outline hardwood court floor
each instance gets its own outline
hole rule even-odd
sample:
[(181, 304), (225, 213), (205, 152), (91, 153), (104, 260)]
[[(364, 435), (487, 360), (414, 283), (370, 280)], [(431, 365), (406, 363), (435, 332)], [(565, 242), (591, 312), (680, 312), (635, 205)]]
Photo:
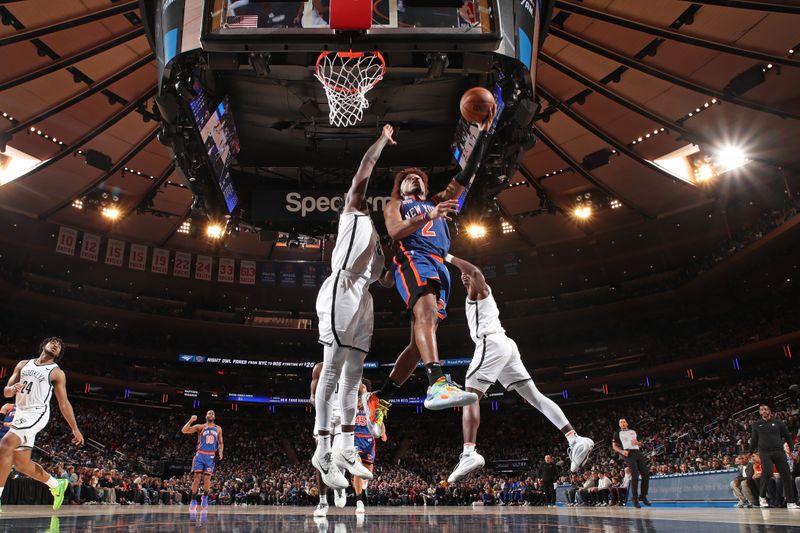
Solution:
[(187, 507), (97, 506), (65, 506), (56, 513), (46, 506), (5, 506), (0, 517), (0, 532), (13, 531), (49, 532), (122, 531), (134, 533), (159, 532), (238, 532), (306, 531), (314, 533), (410, 533), (426, 531), (442, 531), (455, 533), (488, 532), (506, 533), (549, 532), (645, 533), (769, 532), (800, 531), (800, 512), (780, 509), (660, 508), (641, 509), (501, 508), (444, 507), (438, 508), (412, 507), (368, 508), (366, 516), (357, 518), (353, 508), (332, 509), (326, 519), (314, 519), (311, 507), (212, 507), (208, 511), (190, 514)]

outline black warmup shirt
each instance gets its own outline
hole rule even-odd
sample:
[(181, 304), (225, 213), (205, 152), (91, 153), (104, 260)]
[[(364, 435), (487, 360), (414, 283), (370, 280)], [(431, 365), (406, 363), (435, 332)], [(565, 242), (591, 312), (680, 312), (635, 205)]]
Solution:
[(788, 428), (784, 422), (775, 418), (765, 421), (762, 417), (753, 424), (750, 445), (750, 454), (757, 451), (764, 452), (771, 452), (782, 451), (785, 443), (792, 447), (792, 439)]

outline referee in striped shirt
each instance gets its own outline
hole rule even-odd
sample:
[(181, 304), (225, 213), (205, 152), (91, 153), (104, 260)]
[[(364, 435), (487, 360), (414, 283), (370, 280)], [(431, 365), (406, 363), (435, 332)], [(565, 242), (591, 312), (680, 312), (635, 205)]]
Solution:
[[(631, 469), (631, 480), (629, 486), (634, 507), (640, 508), (640, 502), (648, 506), (652, 505), (647, 498), (647, 494), (649, 485), (650, 467), (639, 448), (641, 444), (637, 438), (637, 433), (633, 430), (629, 428), (627, 420), (623, 418), (619, 420), (619, 431), (615, 432), (612, 441), (612, 446), (613, 450), (622, 455), (629, 468)], [(641, 495), (638, 491), (638, 482), (641, 475)]]

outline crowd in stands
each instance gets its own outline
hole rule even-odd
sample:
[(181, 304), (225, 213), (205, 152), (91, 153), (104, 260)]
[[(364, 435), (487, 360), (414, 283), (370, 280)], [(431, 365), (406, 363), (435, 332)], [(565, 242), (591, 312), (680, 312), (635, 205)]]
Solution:
[[(637, 431), (655, 475), (733, 469), (737, 456), (747, 450), (754, 413), (730, 416), (763, 398), (764, 391), (781, 392), (791, 382), (791, 376), (770, 374), (702, 382), (674, 390), (654, 391), (632, 400), (610, 400), (564, 409), (576, 429), (598, 442), (583, 473), (570, 476), (566, 440), (536, 410), (524, 405), (503, 405), (494, 413), (485, 408), (478, 440), (478, 450), (488, 459), (486, 468), (451, 486), (444, 481), (456, 463), (461, 446), (460, 416), (452, 412), (414, 414), (407, 408), (395, 407), (387, 425), (389, 441), (378, 446), (375, 478), (367, 489), (367, 504), (374, 505), (542, 505), (555, 503), (539, 472), (545, 455), (551, 455), (560, 471), (559, 482), (574, 486), (566, 494), (571, 505), (612, 505), (622, 503), (628, 479), (621, 459), (611, 450), (610, 439), (619, 418), (626, 417)], [(69, 433), (63, 421), (56, 416), (38, 439), (37, 459), (72, 483), (72, 503), (141, 504), (187, 504), (191, 479), (187, 471), (196, 445), (194, 438), (179, 433), (189, 414), (148, 407), (131, 407), (81, 400), (75, 402), (79, 424), (88, 442), (80, 449), (69, 444)], [(310, 459), (314, 444), (310, 434), (311, 414), (297, 408), (283, 408), (282, 412), (258, 416), (219, 411), (216, 418), (225, 430), (226, 459), (217, 463), (210, 499), (216, 505), (315, 505), (318, 494)], [(800, 427), (800, 411), (792, 403), (780, 403), (777, 416), (786, 421), (794, 436)], [(527, 467), (509, 475), (492, 469), (493, 459), (527, 459)]]

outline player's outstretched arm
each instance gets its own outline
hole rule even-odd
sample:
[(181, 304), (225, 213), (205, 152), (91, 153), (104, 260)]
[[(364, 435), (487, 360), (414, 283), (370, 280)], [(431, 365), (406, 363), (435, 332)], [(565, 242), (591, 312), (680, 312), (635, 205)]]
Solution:
[(218, 454), (219, 460), (223, 460), (223, 452), (224, 448), (223, 435), (221, 427), (217, 426), (218, 428), (218, 437), (219, 441), (218, 446)]
[(388, 144), (392, 145), (396, 144), (392, 137), (394, 131), (391, 125), (387, 124), (383, 128), (381, 135), (367, 151), (363, 157), (360, 165), (352, 181), (346, 197), (345, 212), (352, 211), (358, 211), (365, 197), (370, 177), (375, 165), (379, 158), (384, 147)]
[(197, 419), (197, 415), (192, 415), (187, 423), (182, 427), (181, 432), (185, 434), (190, 434), (195, 433), (200, 430), (204, 427), (200, 424), (192, 425)]
[(3, 393), (6, 398), (10, 398), (15, 397), (16, 394), (21, 391), (23, 386), (19, 381), (21, 369), (27, 364), (28, 360), (23, 360), (18, 363), (4, 388)]
[(465, 166), (449, 183), (445, 190), (433, 196), (432, 200), (437, 203), (458, 198), (473, 178), (476, 173), (483, 158), (487, 146), (486, 139), (487, 133), (493, 122), (496, 114), (496, 107), (494, 106), (485, 121), (479, 125), (479, 134), (475, 145)]
[(68, 397), (66, 389), (66, 374), (59, 368), (52, 370), (51, 378), (51, 382), (54, 388), (54, 392), (62, 415), (70, 427), (73, 435), (72, 443), (78, 445), (83, 445), (84, 441), (84, 437), (78, 428), (73, 409)]
[(463, 275), (468, 277), (470, 281), (470, 285), (468, 297), (472, 300), (487, 298), (489, 294), (489, 287), (481, 270), (475, 265), (465, 260), (448, 254), (446, 260), (452, 264), (461, 271)]

